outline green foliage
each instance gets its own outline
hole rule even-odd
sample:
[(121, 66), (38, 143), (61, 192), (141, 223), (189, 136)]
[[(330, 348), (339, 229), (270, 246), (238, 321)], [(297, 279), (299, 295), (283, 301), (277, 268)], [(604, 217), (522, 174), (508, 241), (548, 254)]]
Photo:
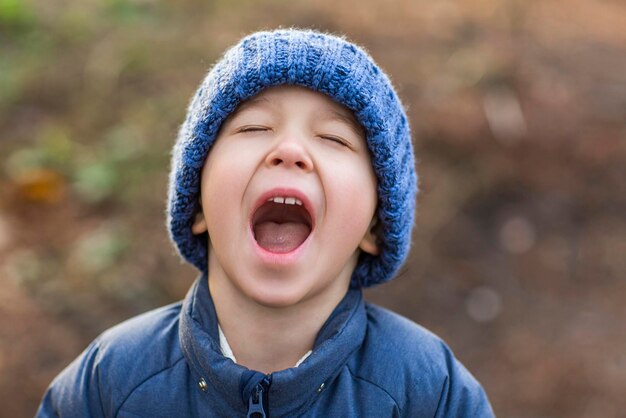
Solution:
[(108, 199), (118, 199), (124, 196), (128, 178), (134, 170), (142, 151), (142, 147), (131, 127), (124, 126), (116, 126), (104, 135), (103, 139), (92, 147), (89, 154), (78, 156), (73, 175), (73, 187), (83, 199), (89, 202), (98, 202)]
[(31, 10), (24, 0), (0, 0), (0, 28), (6, 28), (14, 30), (23, 30), (32, 26), (35, 22), (35, 17)]
[(99, 140), (87, 145), (78, 143), (63, 126), (51, 124), (43, 127), (38, 133), (32, 146), (19, 148), (9, 153), (5, 161), (5, 171), (11, 179), (19, 179), (41, 169), (51, 170), (67, 179), (71, 188), (79, 198), (87, 203), (99, 203), (106, 200), (119, 201), (125, 199), (144, 183), (146, 176), (150, 175), (149, 169), (154, 169), (145, 159), (147, 154), (136, 130), (130, 126), (118, 125), (105, 132)]
[(123, 256), (129, 246), (129, 242), (125, 234), (120, 228), (115, 225), (105, 224), (99, 228), (86, 234), (84, 238), (77, 242), (72, 258), (81, 270), (92, 274), (102, 272), (109, 268)]
[(51, 169), (68, 174), (70, 173), (72, 161), (76, 151), (76, 144), (71, 141), (67, 132), (63, 127), (56, 125), (46, 125), (39, 132), (34, 146), (30, 147), (19, 148), (12, 152), (6, 160), (6, 170), (10, 176), (14, 178), (19, 176), (28, 171), (45, 168)]
[(115, 165), (108, 161), (98, 161), (94, 163), (87, 163), (77, 168), (75, 175), (75, 180), (73, 186), (78, 193), (87, 201), (96, 202), (101, 201), (113, 195), (117, 185), (119, 184), (119, 176), (115, 169)]

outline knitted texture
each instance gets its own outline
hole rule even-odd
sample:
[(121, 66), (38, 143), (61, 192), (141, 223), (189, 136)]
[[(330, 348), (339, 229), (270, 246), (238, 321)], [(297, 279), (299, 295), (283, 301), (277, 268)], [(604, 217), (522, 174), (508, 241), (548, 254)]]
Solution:
[(192, 100), (172, 153), (167, 214), (170, 236), (182, 257), (203, 272), (207, 272), (207, 234), (193, 235), (191, 229), (199, 204), (201, 170), (222, 123), (242, 102), (270, 86), (286, 84), (299, 85), (323, 93), (352, 110), (364, 129), (378, 185), (379, 255), (375, 256), (362, 252), (351, 279), (351, 287), (366, 287), (392, 279), (407, 257), (411, 240), (417, 189), (417, 179), (409, 126), (404, 109), (388, 77), (363, 49), (339, 37), (312, 31), (290, 29), (252, 34), (227, 51), (206, 76)]

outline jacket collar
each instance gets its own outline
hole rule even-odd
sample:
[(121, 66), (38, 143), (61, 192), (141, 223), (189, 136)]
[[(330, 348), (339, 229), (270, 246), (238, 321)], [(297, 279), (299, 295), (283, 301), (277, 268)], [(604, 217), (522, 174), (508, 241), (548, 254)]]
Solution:
[[(312, 354), (298, 367), (272, 373), (272, 381), (269, 392), (269, 402), (270, 414), (278, 416), (297, 416), (308, 408), (316, 399), (320, 392), (331, 384), (350, 356), (361, 344), (365, 335), (366, 315), (361, 290), (351, 289), (335, 309), (318, 334)], [(235, 363), (223, 356), (220, 349), (216, 314), (208, 286), (207, 275), (202, 275), (193, 285), (186, 296), (181, 313), (179, 336), (183, 352), (190, 367), (199, 375), (198, 379), (204, 378), (210, 388), (206, 394), (213, 399), (221, 399), (220, 409), (227, 408), (231, 413), (239, 415), (246, 410), (250, 387), (265, 376), (260, 373), (252, 373), (246, 368)]]

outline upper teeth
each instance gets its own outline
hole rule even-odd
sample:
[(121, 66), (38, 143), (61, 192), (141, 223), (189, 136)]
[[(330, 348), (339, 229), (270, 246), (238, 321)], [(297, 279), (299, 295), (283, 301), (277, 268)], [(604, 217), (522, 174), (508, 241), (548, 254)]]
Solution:
[(268, 201), (276, 203), (286, 204), (291, 205), (295, 204), (298, 205), (302, 205), (302, 201), (294, 197), (273, 197), (268, 199)]

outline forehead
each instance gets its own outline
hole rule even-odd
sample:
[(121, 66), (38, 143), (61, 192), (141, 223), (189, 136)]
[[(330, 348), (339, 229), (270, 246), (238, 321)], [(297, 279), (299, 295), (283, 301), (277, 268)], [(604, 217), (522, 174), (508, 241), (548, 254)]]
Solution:
[(279, 108), (282, 106), (289, 106), (293, 103), (305, 100), (310, 102), (315, 105), (317, 114), (324, 119), (338, 121), (349, 125), (355, 132), (361, 136), (365, 136), (365, 132), (363, 127), (358, 121), (353, 112), (345, 106), (335, 101), (328, 96), (324, 94), (304, 87), (291, 85), (281, 85), (268, 88), (264, 90), (255, 96), (241, 103), (231, 115), (231, 118), (240, 113), (254, 109), (266, 109), (271, 110)]

